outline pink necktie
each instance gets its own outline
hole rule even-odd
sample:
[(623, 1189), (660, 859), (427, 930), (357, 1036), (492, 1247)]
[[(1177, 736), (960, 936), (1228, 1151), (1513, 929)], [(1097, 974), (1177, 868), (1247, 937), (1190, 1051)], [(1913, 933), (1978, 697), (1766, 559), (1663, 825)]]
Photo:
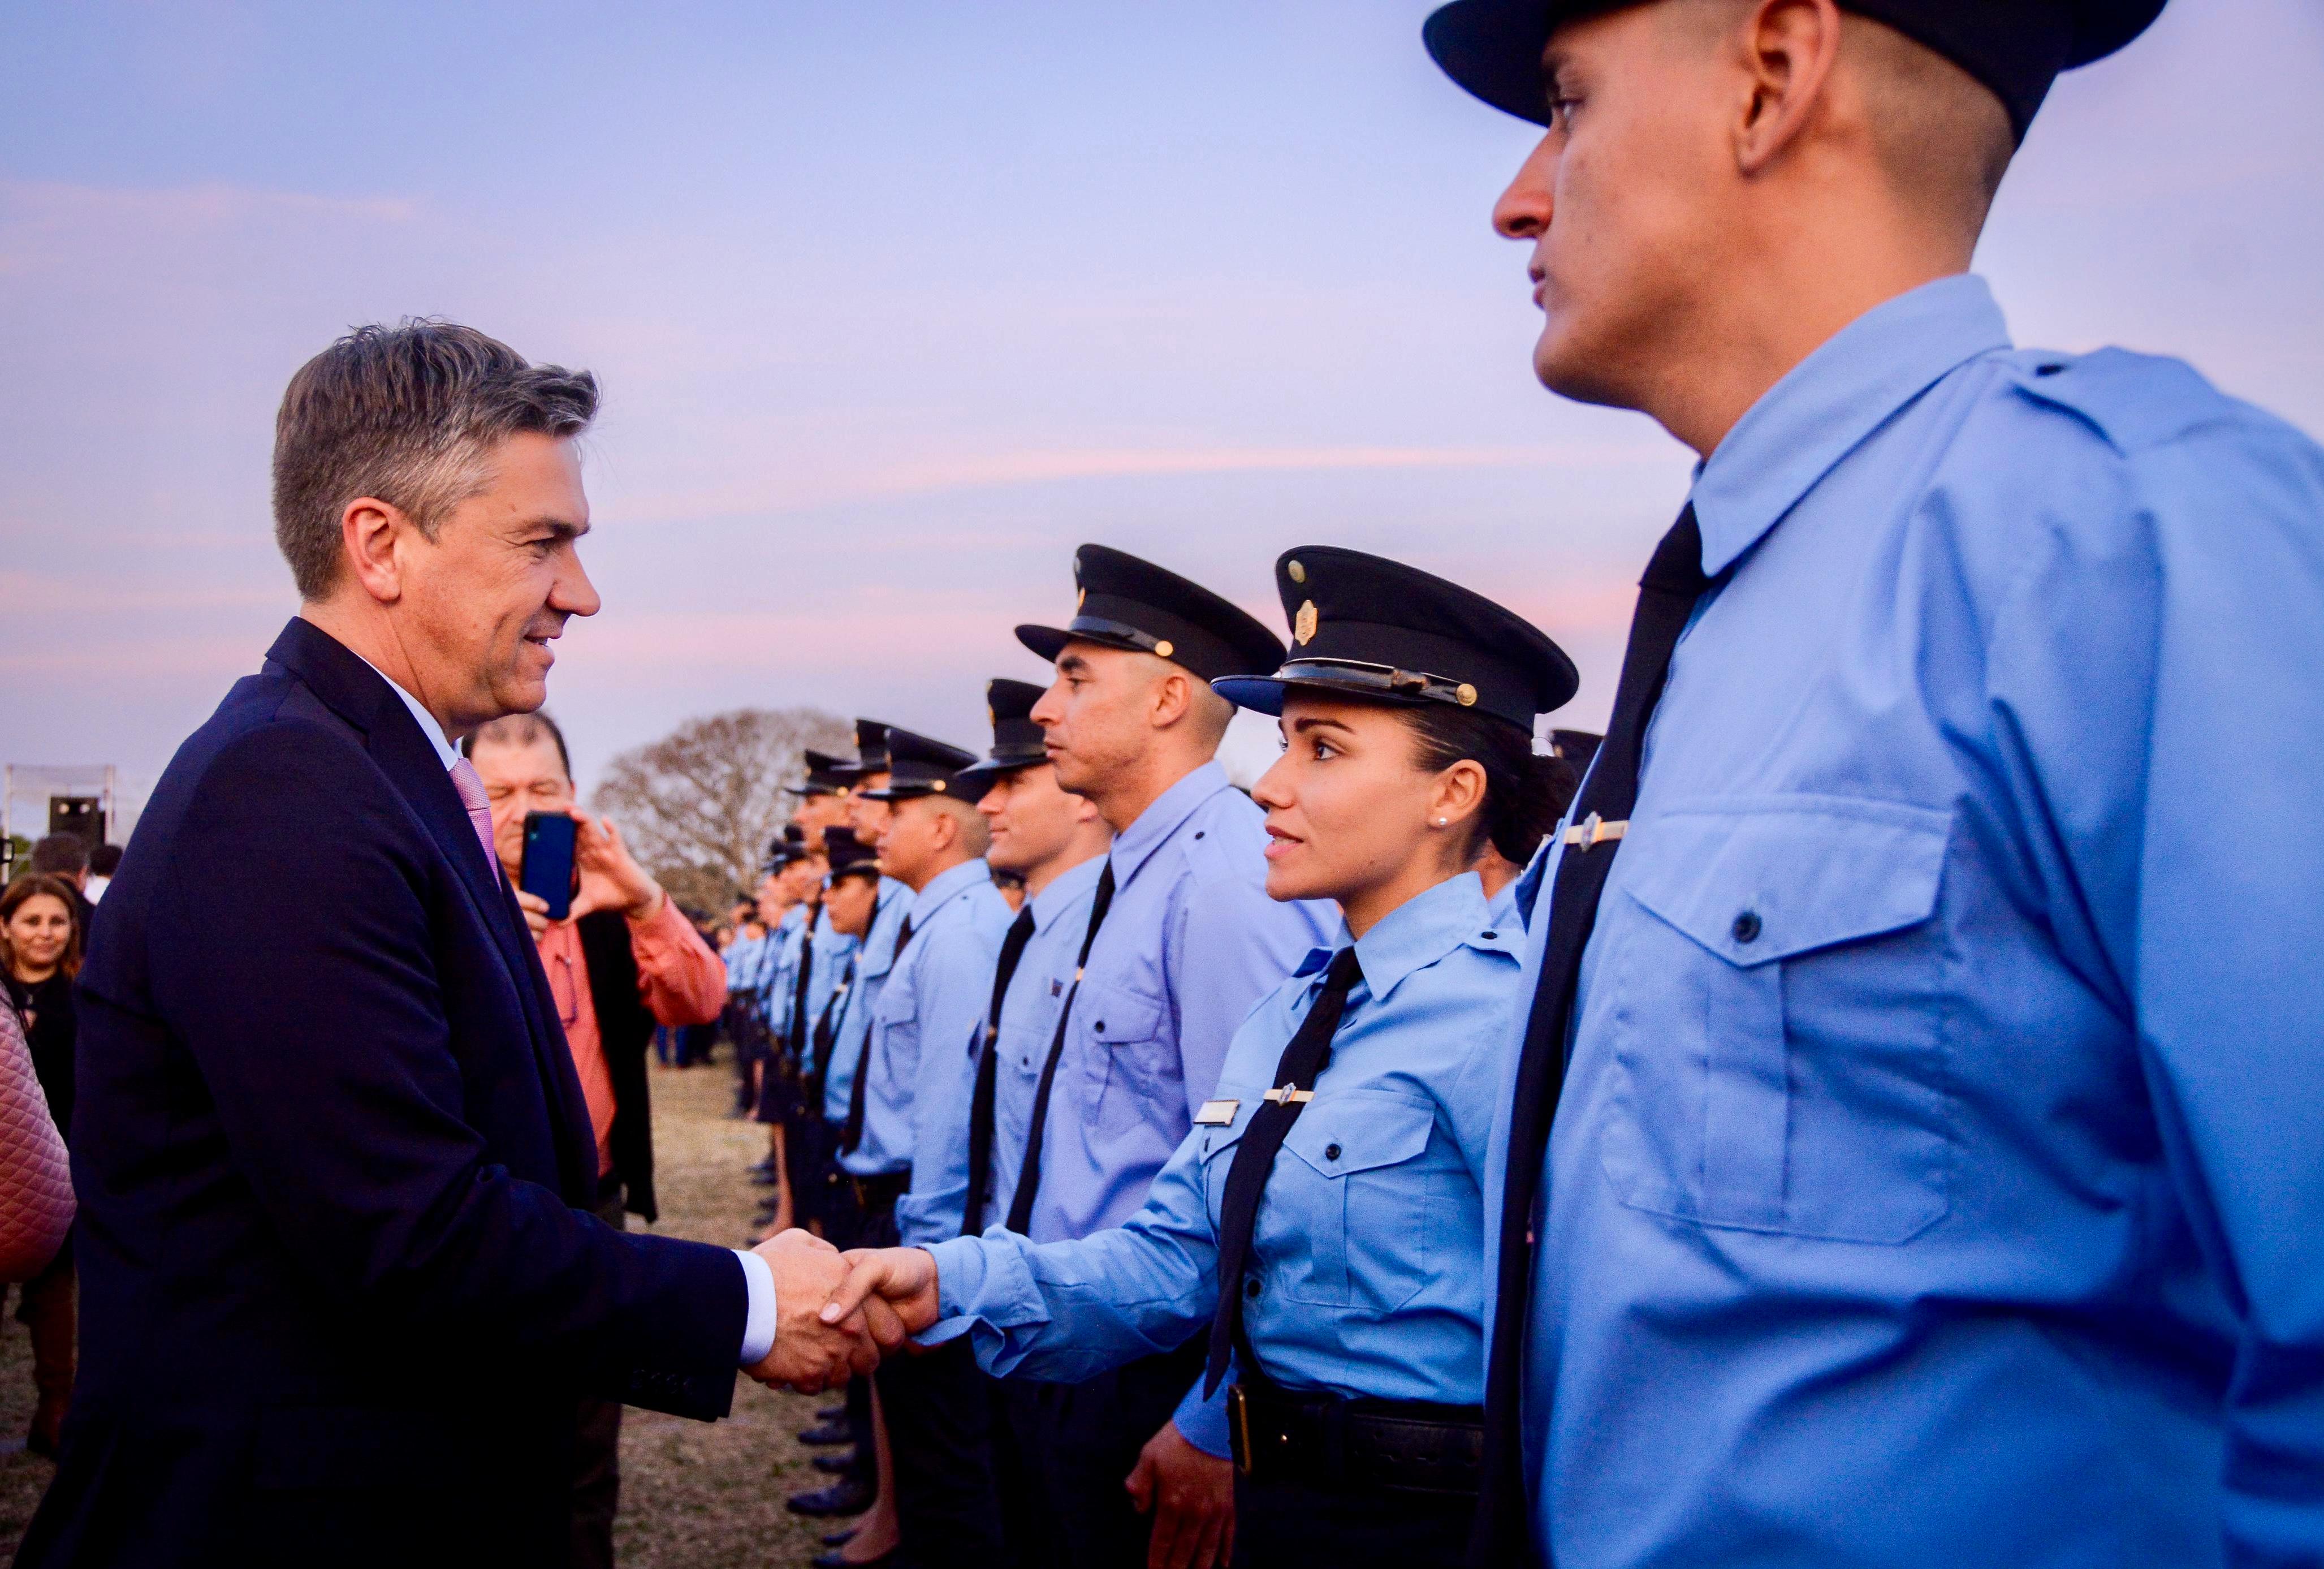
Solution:
[(480, 843), (497, 885), (501, 875), (495, 847), (487, 794), (480, 776), (470, 761), (463, 756), (449, 769), (449, 776)]

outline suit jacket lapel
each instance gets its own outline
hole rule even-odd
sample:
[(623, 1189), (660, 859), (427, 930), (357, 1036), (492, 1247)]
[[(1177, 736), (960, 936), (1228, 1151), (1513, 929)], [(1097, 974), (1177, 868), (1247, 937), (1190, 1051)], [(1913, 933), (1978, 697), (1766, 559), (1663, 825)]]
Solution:
[[(299, 677), (317, 697), (364, 734), (372, 756), (407, 801), (454, 868), (482, 924), (492, 934), (526, 1018), (548, 1110), (555, 1122), (559, 1158), (569, 1192), (594, 1195), (595, 1148), (584, 1099), (535, 945), (509, 890), (482, 852), (472, 824), (435, 749), (383, 676), (327, 633), (303, 619), (293, 618), (269, 651), (267, 658)], [(576, 1146), (586, 1141), (590, 1181), (575, 1186)]]

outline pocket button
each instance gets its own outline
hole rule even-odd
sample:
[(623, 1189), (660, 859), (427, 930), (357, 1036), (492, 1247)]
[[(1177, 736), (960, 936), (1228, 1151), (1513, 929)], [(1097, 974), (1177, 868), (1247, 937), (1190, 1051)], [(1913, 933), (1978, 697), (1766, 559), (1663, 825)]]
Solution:
[(1755, 911), (1746, 909), (1736, 916), (1731, 928), (1731, 934), (1736, 943), (1747, 945), (1753, 942), (1762, 934), (1762, 921)]

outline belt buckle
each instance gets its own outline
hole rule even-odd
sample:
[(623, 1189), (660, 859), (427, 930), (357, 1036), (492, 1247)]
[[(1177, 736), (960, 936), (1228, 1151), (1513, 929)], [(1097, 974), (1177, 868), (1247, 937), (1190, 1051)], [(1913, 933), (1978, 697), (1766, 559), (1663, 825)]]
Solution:
[(1237, 1472), (1246, 1477), (1252, 1475), (1252, 1445), (1250, 1428), (1248, 1396), (1242, 1386), (1239, 1383), (1230, 1386), (1228, 1397), (1231, 1450)]

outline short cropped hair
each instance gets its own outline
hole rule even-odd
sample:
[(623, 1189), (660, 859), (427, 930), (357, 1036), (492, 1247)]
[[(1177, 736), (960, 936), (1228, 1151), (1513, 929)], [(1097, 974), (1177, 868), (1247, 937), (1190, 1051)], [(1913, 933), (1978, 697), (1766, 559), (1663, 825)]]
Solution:
[(77, 834), (60, 832), (44, 836), (32, 846), (30, 870), (34, 873), (75, 877), (88, 868), (90, 856), (88, 842)]
[(89, 868), (92, 874), (109, 878), (116, 873), (123, 854), (123, 846), (107, 843), (97, 845), (89, 852)]
[(530, 746), (544, 739), (553, 743), (568, 782), (574, 778), (567, 746), (558, 725), (544, 712), (510, 715), (486, 723), (463, 738), (459, 745), (460, 755), (473, 759), (480, 746), (486, 744), (518, 747)]
[(340, 573), (342, 513), (357, 498), (372, 496), (407, 513), (431, 540), (446, 514), (490, 482), (490, 454), (514, 434), (576, 437), (592, 423), (599, 402), (596, 381), (589, 373), (530, 364), (506, 346), (470, 328), (430, 318), (358, 328), (307, 363), (291, 379), (279, 411), (272, 468), (276, 540), (304, 600), (327, 597)]

